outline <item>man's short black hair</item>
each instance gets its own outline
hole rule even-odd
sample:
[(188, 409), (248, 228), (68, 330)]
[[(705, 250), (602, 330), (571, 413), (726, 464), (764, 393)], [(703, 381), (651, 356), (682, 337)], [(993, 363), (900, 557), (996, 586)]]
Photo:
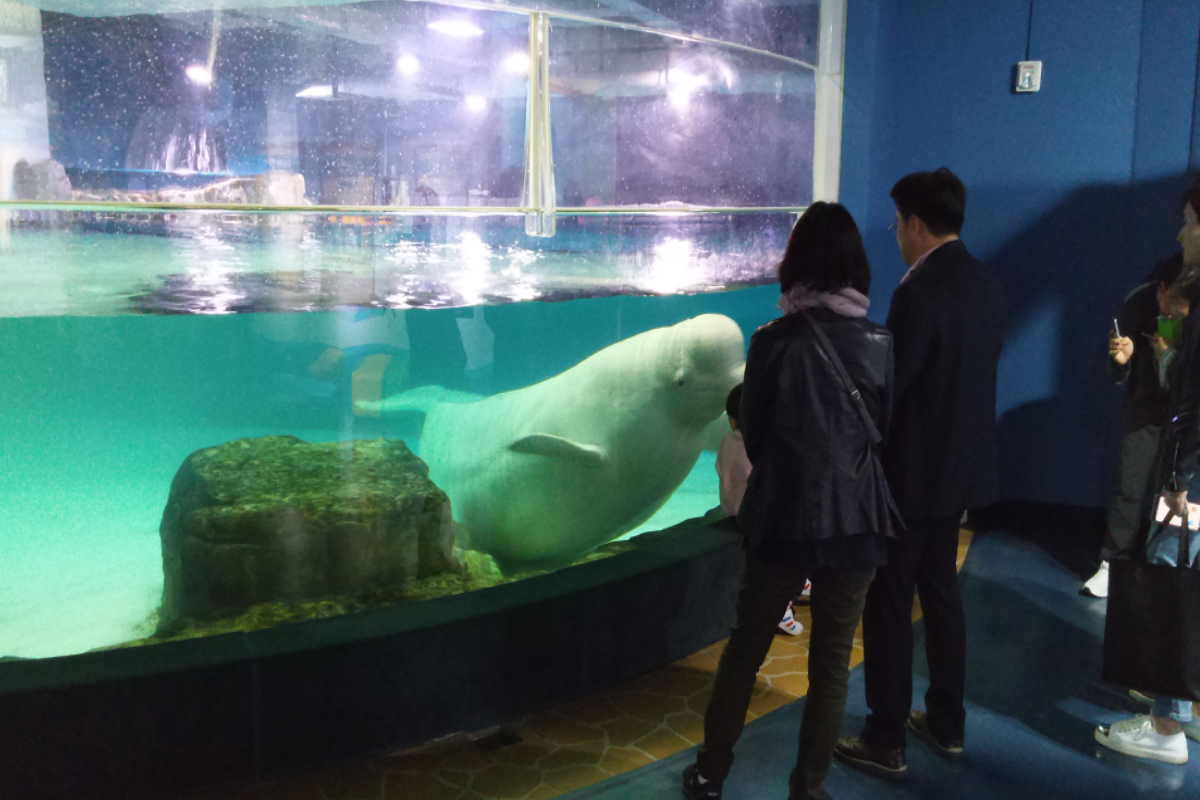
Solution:
[(726, 411), (728, 417), (736, 422), (738, 420), (742, 391), (742, 384), (740, 383), (731, 389), (727, 396), (725, 407)]
[(964, 222), (966, 202), (966, 190), (961, 180), (945, 166), (931, 172), (916, 172), (903, 176), (893, 187), (890, 194), (901, 217), (906, 219), (915, 215), (924, 221), (931, 234), (937, 236), (956, 235), (960, 233)]

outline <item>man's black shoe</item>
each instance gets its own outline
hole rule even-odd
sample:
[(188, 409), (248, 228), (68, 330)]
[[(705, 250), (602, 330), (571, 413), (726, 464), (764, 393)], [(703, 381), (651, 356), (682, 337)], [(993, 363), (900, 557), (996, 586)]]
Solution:
[(962, 756), (964, 751), (964, 744), (962, 738), (940, 738), (934, 734), (929, 725), (926, 712), (913, 710), (910, 714), (907, 723), (907, 728), (928, 744), (938, 753), (948, 758), (957, 758)]
[(834, 755), (846, 765), (872, 775), (890, 780), (902, 780), (907, 777), (908, 769), (903, 748), (881, 748), (870, 744), (858, 737), (840, 738), (834, 749)]
[(682, 788), (684, 797), (688, 800), (721, 800), (722, 792), (722, 784), (710, 781), (701, 782), (701, 777), (697, 766), (693, 764), (687, 767), (682, 774)]

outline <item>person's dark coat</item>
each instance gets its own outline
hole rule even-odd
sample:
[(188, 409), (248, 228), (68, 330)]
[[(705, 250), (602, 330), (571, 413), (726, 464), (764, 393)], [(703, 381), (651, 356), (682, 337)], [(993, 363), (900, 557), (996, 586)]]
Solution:
[[(1169, 407), (1163, 441), (1160, 446), (1162, 477), (1159, 481), (1163, 490), (1175, 492), (1190, 490), (1200, 467), (1200, 312), (1193, 310), (1184, 321), (1182, 338), (1174, 361), (1170, 369)], [(1190, 292), (1194, 310), (1200, 301), (1200, 293), (1194, 284)]]
[(1156, 334), (1160, 311), (1157, 299), (1159, 281), (1156, 276), (1164, 272), (1178, 274), (1180, 266), (1170, 267), (1172, 262), (1180, 262), (1182, 255), (1177, 253), (1158, 265), (1147, 282), (1135, 287), (1124, 299), (1118, 317), (1121, 334), (1132, 339), (1134, 343), (1133, 357), (1124, 365), (1119, 365), (1106, 355), (1109, 374), (1116, 382), (1125, 384), (1126, 396), (1122, 411), (1123, 430), (1127, 432), (1137, 430), (1147, 425), (1164, 425), (1169, 417), (1169, 391), (1163, 387), (1158, 374), (1158, 362), (1151, 347), (1147, 346), (1150, 337)]
[(884, 450), (884, 462), (891, 487), (905, 519), (945, 516), (988, 505), (997, 499), (996, 373), (1005, 327), (1005, 304), (1002, 286), (990, 268), (973, 257), (962, 242), (956, 239), (937, 248), (894, 292), (887, 323), (895, 338), (895, 409), (892, 431)]
[[(876, 446), (850, 396), (818, 346), (815, 334), (800, 314), (790, 314), (762, 328), (752, 337), (745, 375), (739, 420), (752, 470), (737, 522), (751, 547), (802, 545), (867, 534), (890, 536), (899, 524)], [(886, 329), (865, 319), (848, 318), (819, 307), (808, 312), (811, 319), (822, 326), (859, 391), (880, 432), (886, 437), (889, 425), (892, 372), (892, 337)]]

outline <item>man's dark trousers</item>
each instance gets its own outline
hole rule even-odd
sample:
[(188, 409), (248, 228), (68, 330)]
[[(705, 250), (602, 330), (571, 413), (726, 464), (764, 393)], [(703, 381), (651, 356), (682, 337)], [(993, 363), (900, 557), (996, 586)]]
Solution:
[(926, 627), (926, 647), (931, 683), (925, 699), (930, 729), (940, 740), (963, 739), (965, 722), (964, 702), (966, 646), (965, 622), (956, 568), (960, 513), (949, 516), (908, 520), (908, 529), (900, 539), (889, 541), (889, 563), (878, 571), (868, 593), (863, 617), (864, 637), (866, 698), (870, 710), (863, 736), (868, 743), (879, 748), (903, 748), (905, 744), (905, 724), (912, 706), (913, 633), (911, 611), (915, 589), (920, 598)]

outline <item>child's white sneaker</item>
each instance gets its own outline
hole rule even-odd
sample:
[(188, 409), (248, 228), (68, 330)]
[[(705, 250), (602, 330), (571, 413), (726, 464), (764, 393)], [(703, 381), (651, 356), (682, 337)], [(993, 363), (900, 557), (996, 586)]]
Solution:
[(795, 618), (792, 605), (790, 602), (782, 619), (778, 624), (779, 629), (788, 634), (793, 636), (801, 634), (804, 630), (803, 624)]
[(1171, 735), (1161, 735), (1154, 730), (1153, 721), (1149, 715), (1139, 715), (1132, 718), (1119, 721), (1108, 726), (1102, 725), (1095, 728), (1094, 737), (1098, 743), (1116, 751), (1132, 756), (1152, 759), (1173, 764), (1187, 764), (1188, 754), (1186, 738), (1183, 732)]
[(1089, 596), (1097, 598), (1106, 598), (1108, 594), (1109, 574), (1109, 562), (1106, 560), (1102, 560), (1096, 572), (1083, 584), (1082, 593)]

